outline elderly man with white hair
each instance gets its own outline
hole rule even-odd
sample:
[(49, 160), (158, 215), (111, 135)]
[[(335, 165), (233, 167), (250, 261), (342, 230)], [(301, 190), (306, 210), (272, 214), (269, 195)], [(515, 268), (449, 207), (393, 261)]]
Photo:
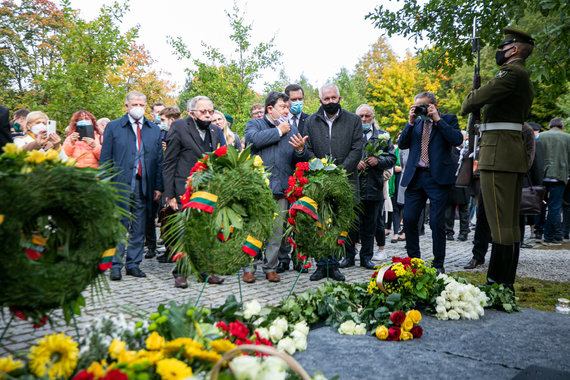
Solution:
[[(363, 144), (362, 122), (358, 116), (341, 108), (340, 102), (341, 98), (337, 85), (332, 84), (326, 84), (319, 89), (319, 94), (321, 106), (319, 110), (306, 119), (304, 127), (303, 135), (308, 137), (305, 147), (311, 157), (323, 158), (330, 156), (348, 172), (350, 180), (354, 185), (356, 195), (358, 191), (358, 184), (357, 167), (362, 158)], [(346, 277), (340, 272), (337, 258), (329, 256), (318, 261), (316, 271), (311, 275), (310, 280), (315, 281), (322, 279), (328, 276), (337, 281), (344, 281)]]

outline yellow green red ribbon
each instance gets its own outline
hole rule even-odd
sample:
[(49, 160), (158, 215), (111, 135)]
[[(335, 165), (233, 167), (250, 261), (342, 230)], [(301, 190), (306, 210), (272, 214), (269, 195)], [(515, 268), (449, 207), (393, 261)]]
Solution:
[(304, 196), (292, 204), (291, 209), (292, 209), (304, 212), (306, 213), (314, 219), (318, 220), (317, 212), (318, 208), (318, 204), (312, 199), (308, 197)]
[(217, 202), (219, 196), (203, 191), (197, 191), (192, 194), (190, 198), (190, 202), (186, 204), (183, 208), (189, 208), (187, 207), (198, 209), (204, 211), (208, 213), (212, 213)]
[(98, 266), (100, 270), (105, 271), (109, 269), (112, 265), (112, 261), (113, 257), (115, 254), (115, 248), (110, 248), (112, 249), (105, 250), (103, 254), (99, 259), (98, 262)]
[(250, 235), (248, 235), (244, 244), (242, 247), (242, 251), (253, 257), (260, 253), (263, 245), (263, 243)]

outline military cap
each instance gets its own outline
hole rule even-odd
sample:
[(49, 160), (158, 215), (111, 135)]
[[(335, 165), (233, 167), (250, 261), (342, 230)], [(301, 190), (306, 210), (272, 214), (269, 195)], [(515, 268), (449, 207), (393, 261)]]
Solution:
[(233, 124), (234, 120), (232, 116), (226, 113), (224, 113), (225, 118), (227, 121), (228, 122), (232, 124)]
[(518, 30), (511, 28), (507, 27), (503, 29), (504, 34), (504, 38), (499, 47), (516, 42), (525, 43), (529, 44), (534, 46), (534, 39), (528, 34)]
[(532, 129), (536, 131), (540, 131), (542, 128), (543, 127), (539, 124), (535, 122), (528, 122), (527, 124), (532, 127)]

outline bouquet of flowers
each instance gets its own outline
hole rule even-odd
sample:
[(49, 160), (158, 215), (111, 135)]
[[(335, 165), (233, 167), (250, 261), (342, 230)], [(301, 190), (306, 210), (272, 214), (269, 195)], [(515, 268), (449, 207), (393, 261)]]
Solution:
[(387, 340), (392, 341), (418, 339), (422, 337), (423, 331), (421, 327), (418, 323), (421, 321), (421, 313), (417, 310), (411, 310), (406, 313), (400, 311), (396, 311), (391, 314), (388, 326), (382, 325), (376, 328), (375, 333), (376, 337), (381, 340)]
[(440, 274), (438, 278), (444, 280), (445, 288), (436, 299), (436, 317), (441, 320), (476, 319), (484, 315), (484, 308), (487, 304), (488, 298), (485, 292), (473, 285), (466, 283), (460, 283), (453, 278), (444, 274)]
[[(386, 153), (385, 150), (388, 146), (388, 142), (390, 139), (390, 134), (388, 132), (379, 134), (377, 140), (369, 140), (369, 143), (366, 144), (364, 148), (364, 154), (363, 161), (366, 162), (366, 159), (370, 157), (375, 157), (377, 158), (383, 155), (387, 155), (387, 151)], [(366, 173), (366, 171), (362, 171), (361, 173)], [(366, 163), (368, 169), (368, 163)]]
[(399, 293), (405, 299), (409, 300), (413, 303), (427, 301), (430, 297), (432, 291), (436, 282), (436, 268), (431, 268), (426, 266), (424, 261), (418, 258), (407, 258), (392, 257), (392, 263), (386, 263), (378, 267), (372, 276), (367, 289), (370, 294), (380, 291), (386, 294)]

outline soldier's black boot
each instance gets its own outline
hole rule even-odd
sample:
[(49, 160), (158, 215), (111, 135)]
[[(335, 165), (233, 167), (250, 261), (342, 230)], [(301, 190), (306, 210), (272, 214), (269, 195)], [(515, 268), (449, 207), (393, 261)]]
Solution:
[(512, 246), (508, 246), (510, 249), (506, 252), (504, 260), (505, 264), (505, 273), (504, 277), (503, 282), (504, 287), (510, 289), (514, 292), (514, 285), (516, 273), (519, 257), (520, 251), (520, 247), (519, 243), (516, 243)]
[(500, 244), (492, 243), (488, 269), (487, 276), (487, 285), (491, 285), (495, 283), (499, 283), (499, 284), (503, 282), (503, 270), (502, 265), (503, 265), (501, 252), (500, 251)]

